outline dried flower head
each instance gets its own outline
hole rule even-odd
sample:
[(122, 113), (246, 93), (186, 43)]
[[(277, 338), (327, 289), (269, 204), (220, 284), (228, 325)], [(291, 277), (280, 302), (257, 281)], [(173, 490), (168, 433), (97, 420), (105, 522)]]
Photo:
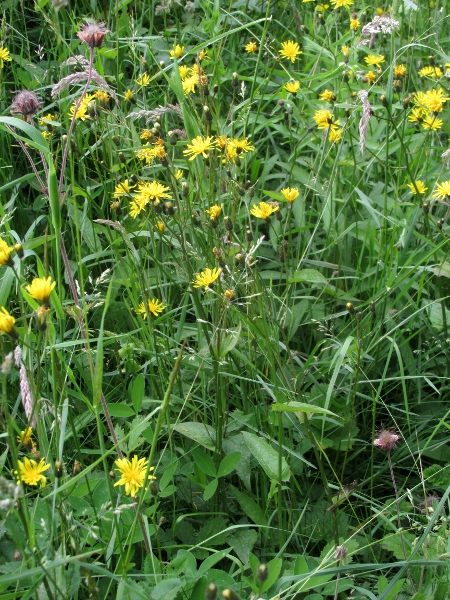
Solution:
[(111, 32), (104, 27), (104, 22), (100, 23), (86, 23), (81, 30), (76, 34), (88, 47), (92, 48), (101, 46), (106, 33)]
[(33, 92), (27, 90), (23, 90), (16, 95), (11, 105), (10, 109), (11, 115), (21, 115), (24, 117), (28, 117), (32, 116), (41, 109), (41, 103), (37, 95)]
[(396, 443), (401, 437), (392, 430), (382, 429), (384, 430), (379, 431), (374, 441), (374, 446), (375, 446), (386, 452), (389, 452), (396, 447)]

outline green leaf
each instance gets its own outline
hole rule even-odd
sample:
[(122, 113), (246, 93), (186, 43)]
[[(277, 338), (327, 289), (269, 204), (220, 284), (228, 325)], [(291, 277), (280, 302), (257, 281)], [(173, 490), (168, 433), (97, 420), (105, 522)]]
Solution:
[(223, 458), (218, 468), (217, 477), (224, 477), (232, 472), (240, 461), (241, 457), (242, 456), (240, 452), (235, 452), (230, 454), (229, 454)]
[(114, 417), (125, 417), (134, 416), (135, 414), (134, 410), (129, 406), (123, 403), (107, 403), (108, 410), (110, 415)]
[[(263, 439), (249, 432), (243, 432), (242, 434), (245, 442), (251, 453), (256, 459), (267, 475), (272, 480), (279, 481), (278, 452)], [(282, 457), (281, 468), (281, 481), (288, 481), (290, 477), (289, 467), (284, 457)]]
[(262, 508), (247, 494), (243, 492), (231, 485), (229, 485), (229, 488), (247, 517), (252, 520), (255, 524), (262, 525), (266, 525), (267, 521), (264, 516)]
[(289, 283), (295, 283), (304, 282), (316, 284), (324, 284), (328, 283), (328, 281), (323, 274), (318, 271), (314, 269), (303, 269), (303, 270), (295, 272), (293, 276), (289, 279)]
[(276, 582), (279, 577), (281, 571), (282, 565), (282, 559), (276, 558), (267, 563), (268, 577), (266, 581), (263, 584), (261, 588), (261, 593), (267, 591)]
[(200, 449), (196, 448), (192, 453), (195, 465), (205, 474), (215, 478), (217, 476), (215, 467), (214, 463), (210, 457), (204, 452)]
[(203, 575), (216, 564), (224, 558), (230, 553), (230, 549), (229, 548), (221, 550), (211, 555), (203, 561), (198, 570), (198, 574), (199, 576)]
[(183, 423), (180, 423), (173, 426), (173, 430), (174, 430), (203, 446), (211, 450), (215, 450), (215, 446), (214, 442), (216, 438), (216, 431), (210, 426), (196, 422), (187, 422)]
[(279, 403), (274, 403), (272, 406), (272, 411), (281, 412), (293, 412), (308, 413), (323, 414), (334, 417), (339, 418), (339, 416), (332, 412), (326, 409), (308, 404), (294, 401), (285, 404)]
[(214, 495), (217, 489), (218, 485), (218, 479), (213, 479), (205, 488), (203, 496), (204, 500), (207, 501)]
[(249, 557), (250, 553), (254, 546), (256, 542), (258, 537), (258, 533), (253, 529), (248, 530), (239, 530), (235, 533), (227, 538), (227, 544), (228, 542), (236, 553), (238, 557), (245, 566), (249, 561)]
[(141, 408), (144, 396), (145, 390), (145, 378), (143, 373), (138, 374), (133, 383), (131, 389), (131, 399), (135, 412), (138, 413)]
[(228, 330), (228, 333), (221, 343), (219, 355), (221, 359), (226, 356), (236, 345), (239, 339), (242, 327), (241, 323), (240, 321), (237, 328)]

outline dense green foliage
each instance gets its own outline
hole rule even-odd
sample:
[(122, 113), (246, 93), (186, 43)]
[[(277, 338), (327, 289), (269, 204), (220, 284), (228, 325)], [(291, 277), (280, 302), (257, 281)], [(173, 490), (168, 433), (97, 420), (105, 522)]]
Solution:
[(444, 2), (330, 0), (331, 6), (314, 1), (100, 0), (24, 2), (5, 0), (0, 12), (0, 308), (2, 395), (0, 447), (0, 598), (202, 600), (206, 597), (316, 600), (355, 598), (442, 600), (450, 596), (448, 529), (449, 462), (450, 276), (448, 210), (450, 203), (450, 86), (449, 23)]

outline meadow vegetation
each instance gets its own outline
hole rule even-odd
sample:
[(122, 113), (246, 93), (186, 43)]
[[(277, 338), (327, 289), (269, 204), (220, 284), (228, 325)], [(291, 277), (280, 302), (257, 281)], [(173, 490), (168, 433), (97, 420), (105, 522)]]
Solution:
[(433, 0), (302, 0), (35, 0), (4, 0), (0, 7), (0, 351), (2, 389), (0, 419), (0, 599), (28, 599), (275, 600), (380, 599), (444, 600), (450, 597), (449, 492), (450, 260), (449, 256), (450, 156), (450, 29), (447, 3)]

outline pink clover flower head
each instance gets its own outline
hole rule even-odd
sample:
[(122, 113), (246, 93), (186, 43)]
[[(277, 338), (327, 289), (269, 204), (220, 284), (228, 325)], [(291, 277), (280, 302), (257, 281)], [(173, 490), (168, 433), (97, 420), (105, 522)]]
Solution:
[(382, 429), (377, 435), (374, 441), (374, 446), (378, 447), (381, 450), (388, 452), (395, 448), (397, 441), (402, 437), (390, 430)]
[(99, 23), (86, 23), (81, 30), (76, 34), (88, 47), (92, 48), (101, 46), (106, 33), (110, 32), (110, 30), (104, 27), (104, 22)]
[(13, 101), (10, 108), (11, 115), (21, 115), (25, 117), (31, 116), (38, 112), (41, 108), (41, 102), (37, 95), (34, 92), (26, 90), (18, 92)]

